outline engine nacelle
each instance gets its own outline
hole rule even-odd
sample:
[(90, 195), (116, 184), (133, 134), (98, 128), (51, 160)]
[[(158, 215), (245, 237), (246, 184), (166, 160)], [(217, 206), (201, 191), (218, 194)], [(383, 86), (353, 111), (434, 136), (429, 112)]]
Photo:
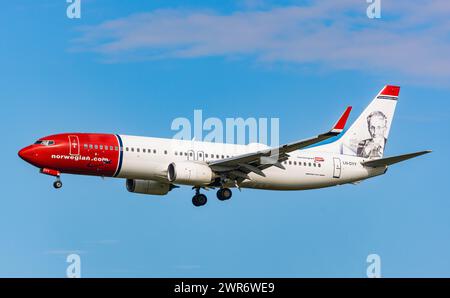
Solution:
[(186, 161), (188, 162), (176, 162), (169, 164), (167, 173), (168, 175), (168, 180), (173, 183), (179, 184), (194, 185), (205, 185), (209, 184), (213, 181), (214, 177), (214, 173), (208, 165), (200, 163), (192, 162)]
[(150, 180), (128, 179), (126, 181), (126, 187), (129, 192), (136, 193), (152, 195), (166, 195), (173, 187), (171, 184), (163, 183), (156, 181)]

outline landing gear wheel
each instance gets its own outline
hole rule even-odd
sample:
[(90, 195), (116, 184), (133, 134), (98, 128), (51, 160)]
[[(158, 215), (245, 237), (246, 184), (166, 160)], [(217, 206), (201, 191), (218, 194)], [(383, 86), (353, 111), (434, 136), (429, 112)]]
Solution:
[(53, 187), (56, 189), (58, 189), (62, 187), (62, 182), (59, 180), (58, 180), (53, 183)]
[(217, 198), (222, 201), (228, 200), (231, 199), (232, 195), (232, 191), (228, 188), (222, 188), (217, 191)]
[(192, 198), (192, 202), (194, 206), (199, 207), (205, 205), (207, 202), (207, 197), (205, 195), (201, 194), (197, 194)]

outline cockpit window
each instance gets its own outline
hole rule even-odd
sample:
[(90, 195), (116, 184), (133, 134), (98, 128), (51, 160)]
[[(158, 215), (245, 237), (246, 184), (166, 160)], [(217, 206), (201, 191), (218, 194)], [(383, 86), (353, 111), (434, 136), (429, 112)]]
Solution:
[(35, 142), (36, 143), (34, 144), (47, 146), (54, 145), (55, 142), (52, 140), (39, 140)]

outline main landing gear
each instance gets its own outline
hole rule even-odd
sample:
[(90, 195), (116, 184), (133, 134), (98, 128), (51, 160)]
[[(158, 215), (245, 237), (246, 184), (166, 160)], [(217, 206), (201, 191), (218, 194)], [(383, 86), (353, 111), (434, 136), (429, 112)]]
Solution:
[(206, 195), (200, 193), (200, 188), (197, 187), (196, 190), (196, 194), (193, 196), (192, 201), (193, 205), (197, 207), (203, 206), (207, 203), (207, 199)]
[[(196, 193), (193, 197), (192, 200), (193, 205), (197, 207), (203, 206), (207, 203), (207, 199), (206, 195), (200, 193), (200, 189), (199, 187), (195, 187)], [(217, 192), (217, 198), (222, 201), (225, 201), (231, 199), (232, 195), (232, 191), (228, 188), (220, 188)]]
[(217, 192), (217, 198), (222, 201), (225, 201), (231, 199), (232, 195), (232, 191), (228, 188), (220, 188)]

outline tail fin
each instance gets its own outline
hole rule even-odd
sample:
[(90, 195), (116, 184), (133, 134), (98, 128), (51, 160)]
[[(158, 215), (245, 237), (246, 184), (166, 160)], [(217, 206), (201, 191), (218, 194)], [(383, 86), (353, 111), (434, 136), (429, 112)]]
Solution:
[(339, 139), (325, 149), (332, 149), (342, 154), (357, 156), (371, 159), (382, 158), (384, 153), (384, 149), (387, 141), (392, 122), (400, 89), (400, 87), (387, 85), (383, 88), (351, 126)]

